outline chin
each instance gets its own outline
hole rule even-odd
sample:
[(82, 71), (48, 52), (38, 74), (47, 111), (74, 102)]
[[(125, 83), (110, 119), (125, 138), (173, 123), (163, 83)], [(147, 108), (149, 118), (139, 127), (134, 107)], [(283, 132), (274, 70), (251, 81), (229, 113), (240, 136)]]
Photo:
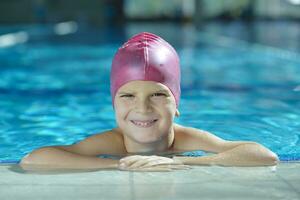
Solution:
[(145, 139), (135, 140), (139, 143), (144, 144), (149, 144), (154, 143), (160, 140), (161, 139), (154, 138), (156, 139)]
[(161, 140), (162, 137), (155, 136), (153, 135), (149, 136), (145, 135), (141, 135), (141, 137), (132, 137), (133, 140), (139, 143), (143, 144), (147, 144), (154, 143)]

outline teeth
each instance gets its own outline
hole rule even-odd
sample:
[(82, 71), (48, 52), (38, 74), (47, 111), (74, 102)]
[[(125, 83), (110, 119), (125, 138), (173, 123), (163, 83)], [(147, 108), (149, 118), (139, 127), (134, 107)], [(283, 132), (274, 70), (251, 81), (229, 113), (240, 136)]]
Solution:
[(146, 127), (150, 126), (156, 121), (158, 120), (145, 121), (147, 122), (145, 122), (132, 120), (131, 122), (132, 122), (136, 125), (142, 127)]

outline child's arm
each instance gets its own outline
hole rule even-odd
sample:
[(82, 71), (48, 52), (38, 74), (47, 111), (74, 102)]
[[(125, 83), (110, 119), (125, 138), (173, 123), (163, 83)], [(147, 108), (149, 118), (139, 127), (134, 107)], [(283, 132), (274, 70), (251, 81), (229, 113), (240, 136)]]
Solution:
[(177, 157), (173, 158), (181, 161), (185, 164), (196, 165), (211, 165), (234, 166), (262, 166), (275, 165), (278, 163), (278, 159), (277, 155), (268, 149), (263, 146), (259, 144), (254, 142), (234, 141), (226, 141), (208, 132), (193, 128), (181, 127), (181, 131), (177, 140), (181, 142), (178, 146), (186, 150), (202, 150), (217, 153), (213, 155), (198, 157)]
[(270, 166), (278, 164), (278, 159), (276, 155), (272, 155), (271, 153), (266, 153), (267, 149), (260, 145), (255, 143), (251, 144), (241, 144), (227, 151), (222, 152), (214, 155), (198, 157), (174, 157), (173, 160), (178, 160), (188, 165), (211, 165), (232, 166)]
[(123, 151), (123, 145), (121, 145), (122, 142), (117, 134), (109, 131), (101, 134), (94, 135), (76, 144), (67, 146), (60, 146), (46, 147), (38, 149), (27, 155), (22, 159), (20, 163), (21, 167), (26, 170), (37, 169), (99, 169), (118, 168), (118, 160), (99, 158), (95, 156), (102, 154), (117, 154)]
[[(57, 169), (103, 169), (118, 168), (118, 160), (107, 159), (99, 158), (94, 156), (90, 156), (82, 155), (68, 151), (63, 150), (58, 146), (56, 147), (45, 147), (37, 150), (26, 156), (21, 160), (20, 165), (23, 169), (28, 170), (41, 170), (46, 169), (44, 170)], [(70, 146), (64, 146), (67, 147), (72, 147)]]

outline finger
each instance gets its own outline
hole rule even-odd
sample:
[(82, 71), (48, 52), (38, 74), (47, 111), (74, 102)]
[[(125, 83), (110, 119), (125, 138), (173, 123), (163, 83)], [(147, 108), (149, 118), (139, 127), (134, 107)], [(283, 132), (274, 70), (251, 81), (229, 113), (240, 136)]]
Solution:
[[(147, 156), (135, 155), (133, 156), (128, 156), (124, 158), (120, 159), (120, 164), (124, 165), (129, 168), (148, 167), (159, 165), (168, 164), (176, 165), (180, 165), (183, 164), (182, 162), (174, 159), (160, 156), (152, 155), (154, 156)], [(123, 168), (125, 167), (123, 166), (122, 166)]]
[(159, 160), (166, 162), (172, 163), (173, 161), (173, 159), (171, 158), (159, 156), (155, 157)]
[(183, 163), (178, 156), (175, 156), (172, 158), (174, 162), (174, 164), (183, 164)]
[(147, 163), (143, 166), (141, 167), (149, 167), (153, 166), (162, 165), (169, 164), (169, 163), (163, 160), (153, 160)]
[(152, 171), (171, 171), (173, 170), (166, 166), (155, 167), (139, 168), (129, 168), (125, 166), (126, 167), (119, 167), (119, 170), (124, 171), (137, 171), (141, 172)]
[(169, 160), (163, 159), (161, 157), (155, 156), (145, 156), (147, 157), (139, 158), (141, 159), (131, 164), (130, 167), (128, 164), (128, 167), (133, 168), (144, 167), (142, 168), (147, 167), (148, 167), (161, 164), (168, 164), (169, 162)]
[(145, 167), (150, 166), (152, 166), (164, 164), (178, 165), (182, 165), (184, 163), (180, 162), (175, 162), (173, 159), (162, 157), (156, 159), (152, 159), (152, 161), (144, 165)]
[(118, 161), (121, 161), (119, 162), (127, 161), (138, 157), (142, 157), (139, 155), (134, 155), (132, 156), (128, 156), (124, 157)]
[(139, 171), (141, 172), (146, 171), (144, 172), (148, 171), (157, 172), (164, 171), (181, 170), (185, 170), (190, 169), (193, 167), (186, 165), (155, 165), (157, 166), (145, 167), (133, 168), (129, 167), (119, 168), (120, 170), (131, 171)]
[(158, 157), (166, 163), (173, 164), (184, 164), (178, 159), (171, 158), (165, 157)]
[(161, 166), (163, 167), (151, 167), (143, 168), (131, 169), (131, 171), (135, 171), (146, 172), (168, 172), (173, 170), (167, 167)]
[(134, 156), (129, 156), (120, 160), (119, 162), (121, 163), (125, 163), (125, 165), (129, 166), (136, 162), (136, 161), (141, 159), (145, 157), (143, 156), (136, 155)]
[(134, 156), (130, 156), (126, 158), (120, 160), (121, 163), (124, 163), (129, 167), (135, 168), (139, 166), (143, 166), (150, 162), (154, 161), (154, 164), (167, 164), (168, 162), (164, 160), (164, 157), (154, 156), (144, 156), (136, 155)]
[(138, 160), (130, 165), (127, 166), (130, 168), (139, 168), (144, 166), (148, 164), (149, 163), (149, 159), (151, 158), (143, 158), (139, 160)]

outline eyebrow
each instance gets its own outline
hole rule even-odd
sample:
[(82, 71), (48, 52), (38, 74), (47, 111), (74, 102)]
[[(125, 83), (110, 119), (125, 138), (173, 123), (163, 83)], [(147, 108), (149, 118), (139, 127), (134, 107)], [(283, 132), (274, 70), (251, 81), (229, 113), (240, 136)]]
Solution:
[[(120, 94), (136, 94), (136, 92), (127, 91), (129, 92), (127, 92), (121, 91), (117, 93)], [(168, 93), (168, 91), (163, 89), (164, 90), (160, 90), (153, 92), (151, 93), (154, 93), (163, 92)]]

